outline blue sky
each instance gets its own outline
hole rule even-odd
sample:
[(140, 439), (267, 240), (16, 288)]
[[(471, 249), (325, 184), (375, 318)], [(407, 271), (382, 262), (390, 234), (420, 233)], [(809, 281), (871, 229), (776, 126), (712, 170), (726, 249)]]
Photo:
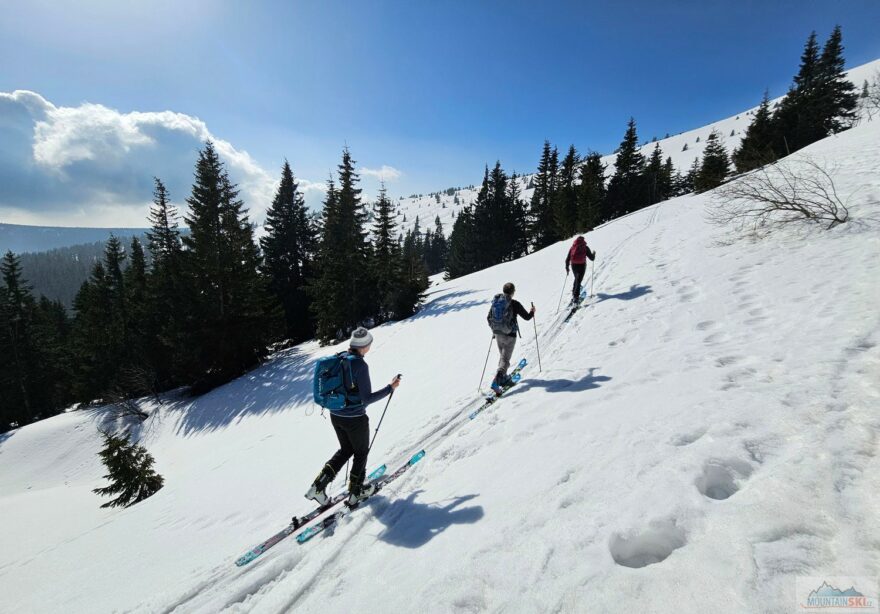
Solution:
[[(615, 148), (632, 114), (644, 139), (698, 127), (756, 104), (765, 88), (780, 96), (791, 82), (807, 34), (815, 28), (822, 42), (837, 22), (842, 26), (849, 67), (880, 57), (880, 3), (875, 0), (795, 1), (484, 2), (472, 1), (397, 2), (147, 1), (0, 2), (0, 92), (31, 90), (56, 107), (77, 107), (86, 101), (121, 113), (171, 111), (202, 120), (211, 134), (250, 154), (250, 160), (275, 177), (285, 156), (299, 178), (323, 183), (347, 143), (359, 165), (373, 170), (388, 165), (402, 173), (387, 184), (395, 197), (478, 181), (483, 164), (499, 158), (507, 169), (529, 172), (534, 168), (544, 139), (605, 153)], [(157, 170), (143, 169), (145, 179), (133, 182), (141, 191), (155, 173), (175, 174), (174, 168), (156, 161)], [(181, 190), (191, 176), (191, 165), (170, 182)], [(368, 192), (375, 188), (375, 178), (364, 177)], [(137, 172), (130, 161), (125, 172)]]

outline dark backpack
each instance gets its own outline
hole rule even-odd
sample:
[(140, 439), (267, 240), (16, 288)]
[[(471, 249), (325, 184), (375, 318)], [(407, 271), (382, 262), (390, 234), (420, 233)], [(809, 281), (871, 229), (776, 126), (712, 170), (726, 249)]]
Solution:
[[(315, 368), (313, 382), (313, 396), (316, 403), (325, 409), (337, 410), (360, 404), (361, 400), (354, 383), (351, 368), (351, 362), (358, 358), (346, 352), (322, 358), (317, 361)], [(347, 369), (348, 381), (352, 383), (352, 388), (346, 387), (344, 373)]]
[(509, 335), (517, 331), (516, 314), (513, 308), (512, 301), (507, 295), (502, 293), (496, 295), (493, 299), (487, 318), (488, 323), (493, 333), (498, 334)]

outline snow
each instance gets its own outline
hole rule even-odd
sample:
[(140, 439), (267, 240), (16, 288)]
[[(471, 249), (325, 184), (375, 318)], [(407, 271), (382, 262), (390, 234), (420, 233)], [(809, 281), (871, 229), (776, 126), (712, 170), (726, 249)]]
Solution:
[[(103, 485), (98, 428), (114, 422), (104, 410), (75, 411), (0, 436), (0, 589), (4, 612), (349, 612), (353, 611), (780, 612), (796, 607), (796, 576), (880, 575), (880, 310), (880, 233), (880, 122), (867, 122), (800, 152), (838, 167), (837, 188), (850, 205), (853, 221), (829, 231), (792, 228), (759, 241), (737, 238), (705, 221), (712, 194), (676, 198), (606, 224), (586, 237), (597, 253), (594, 300), (564, 325), (556, 307), (563, 285), (567, 240), (519, 260), (433, 286), (424, 310), (410, 320), (378, 327), (368, 360), (375, 384), (404, 373), (371, 454), (369, 469), (384, 461), (391, 471), (423, 446), (428, 454), (417, 466), (337, 527), (301, 546), (290, 537), (244, 568), (236, 568), (233, 559), (283, 527), (290, 515), (311, 509), (301, 496), (336, 446), (332, 430), (309, 399), (313, 359), (336, 350), (308, 343), (277, 354), (268, 364), (202, 397), (147, 404), (151, 416), (135, 433), (154, 456), (167, 485), (153, 497), (127, 510), (104, 510), (90, 489)], [(478, 401), (476, 382), (491, 340), (484, 318), (489, 300), (505, 281), (515, 281), (519, 300), (536, 304), (542, 368), (539, 372), (533, 324), (525, 322), (514, 358), (529, 358), (522, 383), (473, 421), (466, 417)], [(374, 429), (384, 403), (370, 409)]]

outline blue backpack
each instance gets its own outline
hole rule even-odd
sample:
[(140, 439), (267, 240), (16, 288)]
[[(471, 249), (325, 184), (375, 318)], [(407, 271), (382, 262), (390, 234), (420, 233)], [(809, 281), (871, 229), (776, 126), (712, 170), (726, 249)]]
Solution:
[(344, 370), (347, 369), (348, 380), (354, 387), (354, 380), (351, 369), (351, 362), (358, 358), (346, 352), (338, 354), (322, 358), (317, 361), (315, 368), (313, 382), (313, 393), (314, 401), (322, 407), (331, 410), (338, 410), (360, 404), (361, 400), (356, 388), (347, 388), (345, 384)]
[(500, 334), (509, 335), (517, 331), (516, 315), (513, 309), (511, 300), (506, 294), (497, 294), (493, 299), (487, 319), (489, 326), (494, 334)]

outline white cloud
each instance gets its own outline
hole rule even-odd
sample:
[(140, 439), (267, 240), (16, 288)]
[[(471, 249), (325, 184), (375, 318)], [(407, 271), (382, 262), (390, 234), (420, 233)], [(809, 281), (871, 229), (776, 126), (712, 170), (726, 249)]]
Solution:
[[(16, 219), (19, 223), (92, 225), (99, 226), (126, 225), (145, 226), (153, 187), (153, 176), (159, 176), (168, 187), (174, 202), (182, 211), (191, 186), (193, 169), (198, 151), (206, 140), (212, 140), (232, 179), (238, 184), (253, 221), (261, 222), (274, 194), (277, 180), (258, 164), (247, 152), (212, 134), (205, 123), (196, 117), (170, 111), (122, 113), (99, 104), (85, 103), (75, 107), (56, 106), (35, 92), (18, 90), (10, 94), (0, 92), (0, 211), (5, 219)], [(300, 179), (302, 191), (324, 191), (324, 184)]]
[(399, 170), (393, 167), (384, 164), (380, 169), (373, 169), (362, 167), (359, 170), (360, 174), (366, 176), (371, 176), (381, 181), (394, 181), (400, 178), (403, 173)]

